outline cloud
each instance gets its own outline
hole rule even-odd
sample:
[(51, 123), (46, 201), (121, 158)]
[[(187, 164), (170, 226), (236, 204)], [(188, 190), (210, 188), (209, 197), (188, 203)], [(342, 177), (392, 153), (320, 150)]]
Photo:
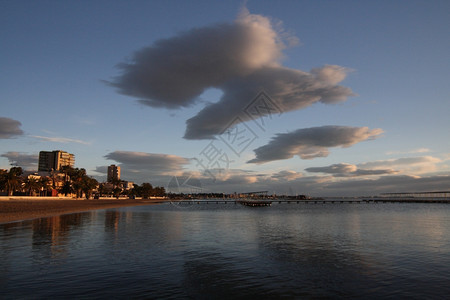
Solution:
[[(153, 179), (167, 181), (170, 176), (177, 175), (183, 172), (184, 166), (190, 163), (189, 159), (174, 155), (139, 152), (127, 151), (115, 151), (105, 155), (105, 158), (116, 161), (121, 168), (121, 177), (125, 180), (140, 182), (148, 182)], [(103, 166), (98, 166), (95, 171), (100, 173), (104, 173), (107, 167)], [(167, 182), (163, 182), (164, 185)]]
[[(326, 73), (330, 69), (334, 69), (329, 76), (314, 74), (279, 66), (270, 66), (262, 68), (245, 77), (239, 77), (220, 86), (224, 93), (219, 102), (208, 105), (195, 116), (187, 121), (187, 126), (185, 134), (185, 139), (210, 139), (224, 131), (233, 118), (239, 116), (239, 122), (245, 122), (256, 116), (243, 113), (244, 109), (250, 104), (262, 89), (266, 92), (274, 106), (278, 107), (281, 112), (285, 112), (303, 109), (317, 102), (328, 104), (344, 101), (353, 94), (349, 88), (333, 84), (338, 78), (345, 78), (345, 69), (340, 67), (327, 65), (319, 69)], [(260, 109), (258, 117), (263, 117), (274, 112)], [(321, 72), (317, 68), (315, 72)], [(341, 76), (335, 75), (339, 72)]]
[(380, 175), (393, 174), (397, 172), (391, 169), (379, 169), (375, 170), (367, 169), (360, 169), (355, 165), (343, 163), (339, 164), (334, 164), (329, 166), (321, 167), (312, 167), (305, 169), (306, 171), (320, 173), (331, 174), (335, 177), (352, 177), (361, 176)]
[(420, 148), (416, 149), (412, 149), (414, 150), (404, 152), (400, 151), (392, 151), (386, 152), (387, 155), (404, 154), (411, 154), (424, 153), (431, 152), (432, 150), (428, 148)]
[[(387, 175), (372, 179), (362, 179), (355, 177), (343, 177), (338, 179), (334, 176), (304, 176), (291, 180), (279, 180), (276, 174), (267, 174), (266, 176), (235, 172), (224, 181), (209, 181), (201, 180), (204, 191), (218, 191), (227, 193), (240, 192), (262, 191), (266, 190), (271, 194), (302, 194), (314, 196), (355, 196), (372, 195), (378, 195), (382, 193), (395, 192), (412, 192), (439, 191), (448, 190), (449, 174), (434, 176), (428, 176), (424, 177), (403, 175)], [(251, 180), (242, 181), (247, 176), (251, 177)], [(241, 184), (246, 181), (246, 185)]]
[(275, 173), (270, 177), (276, 180), (281, 180), (290, 181), (303, 177), (303, 174), (301, 173), (290, 170), (282, 170), (282, 171)]
[(37, 170), (38, 163), (39, 157), (37, 154), (30, 154), (19, 152), (10, 151), (0, 155), (2, 157), (6, 157), (9, 161), (10, 165), (14, 166), (18, 166), (28, 170)]
[(421, 156), (417, 157), (410, 157), (394, 159), (376, 161), (363, 163), (358, 165), (360, 167), (366, 169), (375, 169), (394, 168), (402, 172), (413, 172), (416, 174), (431, 172), (435, 171), (437, 168), (437, 164), (441, 163), (444, 160), (431, 156)]
[[(353, 176), (342, 176), (338, 173), (322, 176), (306, 176), (291, 170), (284, 170), (274, 173), (263, 174), (247, 170), (235, 169), (212, 170), (215, 175), (215, 181), (207, 173), (187, 171), (177, 174), (176, 181), (174, 176), (159, 177), (162, 186), (168, 187), (170, 191), (181, 191), (190, 193), (201, 192), (212, 192), (237, 193), (259, 191), (266, 191), (270, 194), (288, 194), (293, 195), (302, 194), (314, 196), (325, 196), (332, 197), (369, 195), (376, 195), (389, 192), (415, 192), (448, 190), (449, 174), (438, 175), (422, 177), (418, 176), (398, 175), (387, 174), (376, 178), (361, 178)], [(370, 172), (378, 170), (356, 170), (355, 172)], [(153, 177), (151, 177), (152, 185), (154, 182)]]
[(176, 108), (189, 106), (197, 101), (200, 94), (208, 87), (216, 87), (237, 76), (244, 76), (260, 68), (275, 63), (281, 56), (281, 50), (285, 47), (267, 18), (260, 16), (243, 13), (232, 24), (221, 24), (193, 29), (183, 32), (172, 38), (157, 40), (153, 45), (136, 52), (128, 63), (119, 64), (122, 74), (109, 83), (118, 89), (120, 93), (142, 99), (141, 103), (154, 107)]
[(341, 164), (334, 164), (329, 166), (321, 167), (312, 167), (305, 169), (306, 171), (311, 172), (317, 172), (331, 174), (349, 173), (357, 171), (357, 167), (354, 165), (343, 163), (339, 163)]
[(329, 126), (324, 126), (320, 127), (316, 127), (301, 129), (288, 133), (276, 134), (269, 143), (254, 150), (256, 158), (247, 162), (260, 164), (278, 160), (289, 159), (296, 155), (303, 159), (311, 159), (319, 157), (326, 157), (329, 153), (329, 148), (334, 147), (348, 147), (359, 142), (377, 138), (383, 131), (380, 129), (370, 129), (365, 127)]
[(412, 157), (393, 159), (368, 162), (360, 164), (360, 166), (365, 167), (372, 168), (390, 166), (415, 165), (420, 164), (437, 163), (442, 161), (438, 158), (437, 158), (430, 156), (422, 156), (420, 157)]
[[(245, 8), (234, 22), (197, 28), (181, 33), (171, 38), (158, 40), (154, 44), (135, 53), (129, 61), (118, 65), (122, 73), (107, 84), (117, 88), (120, 93), (138, 98), (140, 103), (153, 107), (172, 109), (187, 107), (199, 102), (199, 97), (207, 88), (218, 88), (224, 93), (218, 102), (208, 104), (195, 116), (187, 121), (184, 139), (210, 139), (224, 131), (226, 126), (236, 117), (241, 115), (239, 122), (246, 122), (250, 117), (242, 113), (245, 107), (264, 89), (275, 104), (285, 112), (304, 108), (316, 102), (329, 104), (344, 101), (354, 93), (348, 88), (336, 84), (344, 80), (349, 69), (334, 65), (326, 65), (307, 72), (281, 66), (282, 51), (293, 38), (285, 34), (282, 29), (276, 29), (267, 17), (251, 14)], [(263, 112), (259, 117), (264, 117), (268, 112)]]
[(399, 172), (391, 169), (379, 169), (373, 170), (359, 169), (354, 172), (349, 174), (351, 176), (361, 176), (378, 175), (395, 174)]
[(0, 117), (0, 139), (5, 139), (14, 138), (12, 137), (23, 135), (24, 132), (20, 129), (21, 124), (22, 123), (18, 121), (13, 119), (4, 117)]
[(403, 192), (415, 192), (438, 191), (448, 190), (448, 183), (450, 180), (450, 175), (434, 176), (429, 176), (425, 177), (404, 175), (394, 175), (390, 176), (383, 176), (377, 179), (373, 180), (366, 179), (362, 180), (355, 180), (332, 182), (323, 187), (326, 194), (343, 195), (367, 195), (368, 191), (373, 195), (384, 193)]
[[(253, 171), (237, 169), (229, 169), (223, 170), (213, 169), (210, 170), (215, 177), (214, 179), (219, 185), (224, 184), (226, 185), (231, 184), (242, 187), (243, 184), (253, 184), (259, 181), (259, 175), (253, 172)], [(204, 174), (206, 179), (207, 174)]]
[(87, 145), (91, 144), (88, 142), (76, 139), (67, 138), (61, 137), (53, 137), (35, 136), (30, 136), (32, 137), (40, 140), (52, 142), (61, 143), (77, 143)]

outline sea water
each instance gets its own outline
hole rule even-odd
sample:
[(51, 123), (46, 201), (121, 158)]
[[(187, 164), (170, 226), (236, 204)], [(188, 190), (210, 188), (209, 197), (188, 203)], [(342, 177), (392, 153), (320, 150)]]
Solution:
[(236, 204), (187, 204), (165, 203), (167, 204), (120, 208), (65, 215), (0, 225), (0, 299), (47, 298), (143, 298), (164, 299), (273, 298), (444, 298), (450, 295), (450, 205), (446, 204), (369, 203), (359, 204), (299, 204), (275, 203), (269, 207), (249, 207)]

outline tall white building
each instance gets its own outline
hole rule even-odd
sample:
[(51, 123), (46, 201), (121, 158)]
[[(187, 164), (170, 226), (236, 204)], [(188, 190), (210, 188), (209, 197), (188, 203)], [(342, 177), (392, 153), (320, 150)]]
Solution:
[(38, 171), (44, 171), (49, 172), (53, 170), (56, 171), (61, 171), (64, 166), (68, 166), (73, 167), (75, 162), (75, 158), (74, 154), (71, 154), (67, 152), (59, 150), (52, 151), (40, 151), (39, 158)]

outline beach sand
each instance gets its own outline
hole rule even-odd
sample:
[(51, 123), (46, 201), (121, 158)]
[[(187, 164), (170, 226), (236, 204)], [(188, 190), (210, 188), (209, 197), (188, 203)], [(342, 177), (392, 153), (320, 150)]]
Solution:
[(0, 224), (12, 222), (39, 218), (71, 213), (82, 212), (93, 210), (113, 208), (129, 206), (147, 205), (152, 204), (161, 203), (161, 200), (122, 199), (118, 200), (114, 199), (100, 200), (52, 200), (25, 199), (21, 200), (12, 200), (0, 201)]

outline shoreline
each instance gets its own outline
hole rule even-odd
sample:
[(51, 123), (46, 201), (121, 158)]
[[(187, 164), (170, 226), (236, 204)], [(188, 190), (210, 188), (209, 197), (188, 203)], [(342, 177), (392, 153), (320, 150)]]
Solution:
[(162, 203), (168, 200), (154, 199), (119, 199), (119, 200), (112, 198), (95, 200), (57, 199), (52, 200), (46, 199), (38, 199), (30, 197), (28, 198), (24, 197), (20, 199), (0, 200), (0, 224), (10, 223), (41, 218), (50, 217), (58, 215), (85, 212), (94, 210), (114, 208), (134, 206), (149, 205)]

